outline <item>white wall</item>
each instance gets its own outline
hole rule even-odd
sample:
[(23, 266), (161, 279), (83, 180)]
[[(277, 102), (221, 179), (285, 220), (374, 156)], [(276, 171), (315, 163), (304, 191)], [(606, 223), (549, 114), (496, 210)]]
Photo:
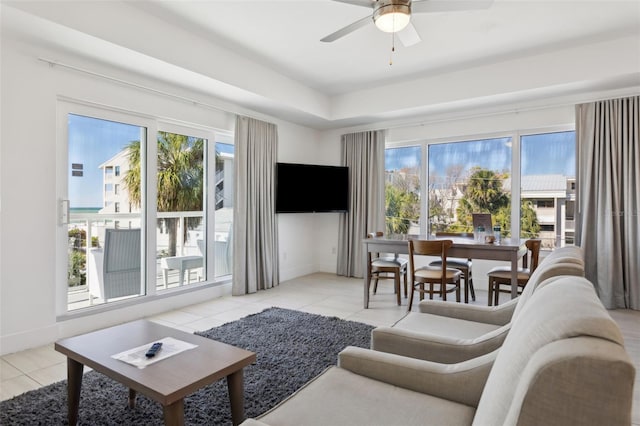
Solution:
[[(47, 343), (62, 337), (179, 307), (229, 292), (229, 286), (211, 288), (80, 318), (57, 321), (55, 303), (57, 205), (56, 184), (56, 139), (57, 135), (56, 104), (59, 96), (219, 129), (233, 129), (234, 115), (228, 112), (197, 106), (61, 67), (51, 67), (36, 58), (41, 57), (52, 58), (125, 80), (225, 107), (229, 111), (244, 113), (276, 123), (279, 131), (278, 161), (340, 165), (340, 134), (375, 128), (389, 128), (388, 139), (391, 143), (484, 134), (512, 129), (544, 128), (573, 122), (573, 105), (549, 100), (549, 104), (559, 106), (528, 109), (491, 115), (480, 109), (457, 118), (426, 116), (413, 118), (410, 123), (381, 122), (367, 127), (319, 131), (257, 114), (207, 96), (205, 91), (182, 88), (158, 81), (150, 81), (138, 75), (37, 45), (11, 39), (3, 34), (1, 72), (0, 229), (0, 355)], [(279, 254), (281, 281), (318, 271), (335, 272), (339, 213), (279, 215)], [(602, 94), (592, 94), (593, 98), (600, 98)], [(580, 93), (582, 99), (589, 94)]]
[[(61, 67), (52, 67), (36, 58), (51, 58), (124, 80), (183, 96), (197, 99), (208, 104), (216, 104), (216, 99), (158, 81), (145, 80), (140, 76), (104, 66), (98, 63), (2, 35), (0, 182), (1, 186), (0, 239), (0, 355), (52, 342), (59, 338), (153, 314), (230, 293), (228, 284), (92, 315), (60, 321), (56, 316), (56, 292), (65, 291), (56, 288), (57, 205), (56, 144), (66, 142), (58, 140), (56, 111), (57, 99), (64, 98), (216, 129), (233, 130), (234, 114), (188, 103)], [(294, 215), (280, 218), (280, 251), (289, 255), (281, 261), (282, 281), (318, 270), (315, 259), (318, 219), (312, 215)], [(243, 110), (237, 105), (233, 110), (276, 123), (279, 131), (279, 161), (335, 163), (335, 158), (322, 154), (317, 131)]]

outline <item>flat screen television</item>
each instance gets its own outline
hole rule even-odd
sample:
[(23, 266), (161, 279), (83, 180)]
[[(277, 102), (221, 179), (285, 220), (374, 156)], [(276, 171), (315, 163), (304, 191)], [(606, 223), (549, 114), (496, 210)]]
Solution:
[(348, 167), (287, 163), (276, 163), (276, 185), (275, 189), (276, 199), (276, 213), (308, 213), (331, 212), (347, 212), (349, 204), (349, 192)]

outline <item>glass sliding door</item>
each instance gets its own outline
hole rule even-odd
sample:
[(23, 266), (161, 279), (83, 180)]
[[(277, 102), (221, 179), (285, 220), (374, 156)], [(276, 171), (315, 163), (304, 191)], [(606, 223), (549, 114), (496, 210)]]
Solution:
[(232, 134), (195, 126), (191, 126), (74, 103), (59, 102), (59, 142), (56, 161), (60, 178), (56, 183), (59, 205), (56, 282), (59, 290), (56, 300), (59, 315), (80, 309), (97, 309), (111, 303), (138, 303), (132, 299), (148, 299), (165, 292), (179, 293), (182, 288), (227, 280), (232, 271), (233, 176), (234, 150)]
[(231, 143), (233, 138), (229, 135), (216, 134), (216, 138), (215, 197), (215, 236), (213, 246), (215, 250), (215, 278), (231, 275), (232, 273), (233, 257), (232, 253), (233, 247), (233, 224), (234, 178), (234, 147)]
[(141, 175), (141, 160), (144, 156), (147, 128), (131, 124), (76, 114), (67, 114), (67, 199), (63, 208), (67, 210), (66, 228), (67, 242), (67, 297), (68, 311), (138, 296), (146, 294), (144, 282), (144, 235), (142, 231), (143, 183), (141, 179), (134, 181), (132, 177)]
[(206, 153), (207, 139), (168, 131), (158, 131), (157, 137), (157, 210), (156, 256), (158, 261), (158, 288), (162, 290), (206, 281), (206, 218), (205, 199)]

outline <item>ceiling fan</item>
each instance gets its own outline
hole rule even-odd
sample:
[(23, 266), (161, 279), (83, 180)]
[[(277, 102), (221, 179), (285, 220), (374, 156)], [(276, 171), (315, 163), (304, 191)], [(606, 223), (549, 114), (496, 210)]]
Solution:
[(371, 16), (366, 16), (323, 38), (321, 42), (332, 42), (349, 34), (373, 21), (377, 28), (385, 32), (396, 33), (404, 46), (410, 46), (417, 43), (421, 40), (415, 28), (410, 21), (412, 13), (425, 13), (458, 11), (477, 10), (489, 8), (494, 0), (363, 0), (332, 0), (337, 2), (370, 8), (372, 12)]

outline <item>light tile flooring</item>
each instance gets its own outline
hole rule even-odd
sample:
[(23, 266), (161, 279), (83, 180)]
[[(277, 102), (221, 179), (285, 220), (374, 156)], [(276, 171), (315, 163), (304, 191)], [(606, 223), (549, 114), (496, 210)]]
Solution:
[[(205, 330), (275, 306), (366, 323), (376, 326), (393, 324), (406, 313), (406, 298), (401, 308), (396, 305), (390, 281), (382, 281), (377, 294), (372, 296), (369, 309), (362, 309), (362, 280), (345, 278), (325, 273), (317, 273), (281, 283), (278, 287), (250, 295), (235, 297), (227, 296), (163, 313), (149, 318), (153, 321), (189, 332)], [(64, 356), (56, 352), (52, 344), (41, 347), (3, 356), (0, 360), (0, 398), (4, 400), (27, 391), (66, 379), (66, 360)], [(628, 351), (637, 369), (634, 399), (633, 425), (640, 426), (640, 311), (619, 310), (610, 312), (622, 330)], [(486, 305), (486, 292), (476, 288), (476, 304)]]

